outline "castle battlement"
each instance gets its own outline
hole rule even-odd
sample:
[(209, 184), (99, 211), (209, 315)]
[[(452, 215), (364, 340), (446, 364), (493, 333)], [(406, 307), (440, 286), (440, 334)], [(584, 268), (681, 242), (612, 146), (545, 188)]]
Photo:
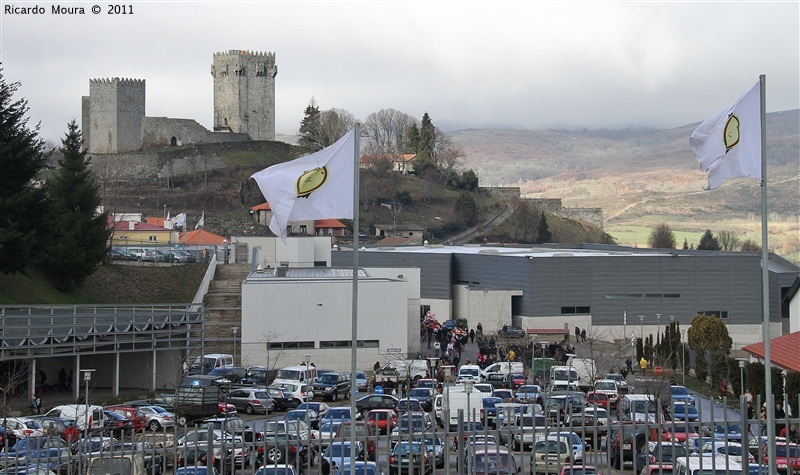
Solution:
[(125, 78), (121, 78), (115, 77), (113, 78), (100, 78), (90, 79), (90, 84), (116, 83), (131, 84), (145, 84), (145, 79)]
[(213, 54), (214, 57), (221, 57), (230, 56), (232, 57), (249, 56), (261, 58), (274, 63), (275, 59), (275, 52), (264, 52), (241, 50), (229, 50), (226, 52), (218, 52)]

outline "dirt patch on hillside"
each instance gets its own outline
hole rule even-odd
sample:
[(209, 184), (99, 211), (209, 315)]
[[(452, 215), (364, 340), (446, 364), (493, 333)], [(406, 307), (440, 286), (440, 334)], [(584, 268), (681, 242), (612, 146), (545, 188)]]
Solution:
[(95, 303), (99, 304), (122, 303), (149, 303), (158, 304), (191, 302), (207, 269), (207, 264), (159, 265), (151, 265), (139, 263), (101, 265), (96, 272), (86, 280), (81, 291)]

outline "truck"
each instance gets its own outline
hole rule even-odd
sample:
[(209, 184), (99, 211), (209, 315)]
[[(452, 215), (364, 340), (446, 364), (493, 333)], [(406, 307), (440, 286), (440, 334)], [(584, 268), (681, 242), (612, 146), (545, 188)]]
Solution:
[(481, 416), (482, 402), (484, 395), (481, 391), (473, 391), (469, 393), (465, 392), (458, 386), (453, 386), (443, 394), (441, 400), (442, 404), (443, 418), (447, 417), (449, 410), (449, 417), (447, 423), (450, 431), (456, 430), (458, 423), (459, 411), (463, 409), (463, 422), (481, 422)]
[(177, 388), (174, 403), (174, 410), (177, 424), (185, 427), (188, 423), (208, 417), (217, 415), (220, 409), (219, 405), (220, 401), (220, 387), (213, 384), (213, 377), (199, 376), (187, 376), (181, 385)]
[(563, 365), (551, 366), (550, 373), (551, 385), (570, 385), (576, 383), (580, 389), (586, 391), (594, 386), (596, 367), (594, 359), (578, 358), (571, 354), (568, 354), (567, 364)]
[(429, 377), (428, 365), (428, 361), (423, 359), (397, 359), (389, 362), (381, 368), (373, 373), (374, 381), (377, 386), (382, 380), (395, 382), (402, 381), (409, 379), (414, 382), (424, 378)]

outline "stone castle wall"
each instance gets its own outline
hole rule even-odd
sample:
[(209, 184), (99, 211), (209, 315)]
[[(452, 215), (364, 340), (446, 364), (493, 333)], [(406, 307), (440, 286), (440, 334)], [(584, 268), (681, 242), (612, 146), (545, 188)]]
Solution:
[(603, 215), (602, 208), (564, 208), (561, 198), (521, 198), (521, 191), (519, 187), (479, 187), (480, 191), (490, 193), (508, 200), (523, 200), (532, 206), (543, 211), (567, 218), (583, 221), (603, 229)]
[(82, 127), (86, 148), (91, 153), (115, 153), (135, 151), (142, 148), (142, 121), (145, 115), (145, 81), (141, 79), (111, 78), (109, 79), (91, 79), (89, 89), (90, 95), (82, 99)]
[(211, 132), (193, 119), (179, 119), (163, 117), (144, 117), (142, 124), (142, 146), (143, 150), (156, 149), (162, 149), (166, 147), (206, 143), (241, 142), (250, 140), (247, 134), (242, 134), (218, 132)]
[(211, 72), (214, 79), (214, 130), (248, 134), (252, 140), (275, 140), (275, 78), (277, 71), (274, 52), (253, 52), (241, 50), (230, 50), (214, 54)]

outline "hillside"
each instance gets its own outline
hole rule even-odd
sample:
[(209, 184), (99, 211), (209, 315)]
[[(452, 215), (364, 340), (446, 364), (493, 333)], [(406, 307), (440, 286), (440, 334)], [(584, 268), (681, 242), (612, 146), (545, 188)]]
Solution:
[[(756, 181), (745, 179), (737, 180), (713, 191), (702, 191), (706, 181), (688, 145), (688, 139), (697, 123), (678, 128), (658, 131), (571, 131), (463, 130), (450, 133), (454, 140), (463, 146), (467, 156), (465, 165), (478, 173), (482, 186), (493, 185), (519, 186), (526, 197), (562, 198), (564, 206), (579, 207), (599, 206), (604, 209), (605, 227), (621, 244), (640, 245), (646, 241), (646, 234), (638, 233), (635, 241), (626, 240), (621, 230), (628, 228), (648, 228), (660, 222), (667, 222), (676, 230), (699, 234), (708, 227), (715, 231), (729, 229), (760, 242), (760, 189)], [(800, 199), (800, 164), (800, 110), (768, 113), (767, 123), (769, 207), (771, 246), (779, 251), (786, 236), (798, 233), (798, 214)]]
[(113, 304), (132, 303), (143, 304), (184, 303), (192, 301), (207, 268), (206, 264), (193, 264), (174, 266), (156, 266), (136, 264), (130, 265), (100, 265), (95, 273), (89, 277), (81, 288), (71, 293), (62, 293), (52, 287), (41, 271), (32, 268), (24, 274), (5, 275), (0, 273), (0, 304), (6, 305), (47, 304)]

